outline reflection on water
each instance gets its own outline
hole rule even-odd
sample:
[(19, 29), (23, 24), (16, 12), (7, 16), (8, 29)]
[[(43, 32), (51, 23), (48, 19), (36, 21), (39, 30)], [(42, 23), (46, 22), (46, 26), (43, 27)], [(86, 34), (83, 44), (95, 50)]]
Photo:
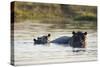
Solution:
[[(85, 28), (81, 29), (75, 28), (75, 24), (74, 26), (70, 24), (52, 24), (48, 23), (50, 24), (44, 23), (32, 23), (26, 22), (24, 23), (15, 23), (14, 32), (15, 33), (14, 36), (15, 42), (14, 40), (15, 46), (14, 45), (15, 49), (15, 65), (22, 65), (29, 64), (33, 64), (50, 63), (65, 62), (82, 61), (98, 60), (97, 59), (97, 32), (91, 29), (83, 29)], [(54, 40), (54, 39), (59, 37), (62, 36), (72, 36), (72, 32), (73, 30), (78, 31), (79, 31), (79, 30), (84, 32), (86, 31), (88, 32), (87, 39), (87, 45), (86, 52), (82, 52), (82, 51), (77, 53), (73, 53), (72, 50), (72, 48), (70, 47), (59, 46), (55, 44), (49, 43), (51, 44), (43, 45), (36, 45), (35, 47), (33, 40), (33, 38), (35, 38), (39, 36), (45, 35), (49, 33), (51, 34), (50, 40)]]

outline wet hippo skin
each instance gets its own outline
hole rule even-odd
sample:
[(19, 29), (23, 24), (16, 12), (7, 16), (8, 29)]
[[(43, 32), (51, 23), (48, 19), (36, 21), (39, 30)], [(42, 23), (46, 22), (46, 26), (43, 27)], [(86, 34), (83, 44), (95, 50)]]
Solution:
[(69, 42), (71, 38), (72, 37), (65, 36), (61, 36), (63, 37), (60, 37), (52, 41), (49, 42), (51, 43), (62, 44), (66, 44), (66, 46)]

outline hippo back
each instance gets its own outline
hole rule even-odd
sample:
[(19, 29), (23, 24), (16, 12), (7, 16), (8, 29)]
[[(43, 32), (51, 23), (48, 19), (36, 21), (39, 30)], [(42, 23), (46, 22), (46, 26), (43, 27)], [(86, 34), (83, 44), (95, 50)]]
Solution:
[(63, 37), (56, 38), (56, 39), (51, 41), (51, 43), (55, 43), (59, 45), (66, 45), (66, 47), (69, 43), (71, 39), (71, 37), (65, 36), (61, 36)]

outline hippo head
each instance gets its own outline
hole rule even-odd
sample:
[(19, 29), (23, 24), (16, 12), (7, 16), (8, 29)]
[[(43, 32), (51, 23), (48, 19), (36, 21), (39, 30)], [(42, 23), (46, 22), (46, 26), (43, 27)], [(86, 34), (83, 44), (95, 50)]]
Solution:
[(80, 31), (77, 32), (73, 31), (72, 34), (73, 34), (72, 39), (72, 45), (75, 49), (75, 47), (78, 48), (85, 48), (86, 43), (84, 42), (86, 42), (86, 38), (87, 32), (84, 32), (84, 33)]
[(36, 38), (38, 39), (32, 39), (34, 40), (34, 44), (44, 44), (48, 43), (48, 39), (51, 35), (49, 33), (48, 35), (39, 37)]

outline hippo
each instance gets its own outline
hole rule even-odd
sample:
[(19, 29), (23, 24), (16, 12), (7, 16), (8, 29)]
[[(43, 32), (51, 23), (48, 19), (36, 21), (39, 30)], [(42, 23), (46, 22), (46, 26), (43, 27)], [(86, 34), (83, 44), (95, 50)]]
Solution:
[(34, 44), (47, 44), (49, 40), (47, 39), (51, 36), (50, 35), (49, 33), (47, 36), (38, 37), (37, 39), (34, 39)]
[[(87, 32), (84, 32), (84, 33), (80, 31), (77, 32), (73, 31), (72, 33), (72, 37), (64, 36), (58, 38), (50, 42), (53, 43), (60, 45), (69, 46), (73, 48), (73, 52), (74, 51), (76, 52), (77, 51), (81, 51), (79, 50), (74, 50), (75, 48), (86, 48), (86, 38)], [(85, 51), (84, 49), (83, 51)]]

